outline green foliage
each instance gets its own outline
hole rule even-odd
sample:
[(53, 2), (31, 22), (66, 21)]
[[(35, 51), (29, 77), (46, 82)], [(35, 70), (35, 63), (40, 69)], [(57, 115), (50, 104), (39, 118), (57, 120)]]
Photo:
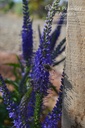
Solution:
[[(45, 17), (47, 12), (47, 9), (46, 11), (45, 7), (47, 4), (51, 4), (53, 2), (50, 0), (45, 1), (47, 0), (30, 0), (29, 3), (29, 7), (31, 16), (35, 16), (35, 15), (39, 18)], [(22, 9), (21, 2), (17, 2), (19, 3), (15, 3), (15, 5), (12, 10), (13, 13), (20, 15), (22, 15)]]
[[(34, 17), (34, 16), (40, 18), (45, 18), (46, 15), (52, 3), (52, 0), (29, 0), (29, 7), (31, 16)], [(6, 13), (6, 12), (10, 12), (9, 11), (16, 14), (17, 15), (21, 16), (22, 14), (22, 3), (20, 2), (15, 3), (13, 0), (9, 0), (5, 1), (7, 0), (2, 0), (1, 2), (0, 0), (0, 4), (3, 4), (3, 8), (2, 6), (0, 9), (1, 10)], [(58, 11), (62, 11), (62, 7), (58, 9), (60, 10)]]
[(4, 105), (2, 97), (0, 97), (0, 128), (10, 128), (12, 124), (11, 125), (11, 120), (9, 118), (7, 110), (6, 111), (6, 106)]
[(9, 0), (5, 1), (7, 0), (3, 0), (1, 1), (0, 2), (0, 6), (1, 4), (0, 9), (1, 10), (4, 12), (7, 12), (13, 8), (15, 4), (13, 0)]
[[(13, 70), (12, 71), (15, 77), (15, 80), (12, 80), (8, 78), (5, 79), (5, 83), (9, 85), (13, 86), (14, 90), (12, 91), (11, 92), (12, 99), (17, 103), (20, 103), (21, 97), (20, 93), (19, 92), (19, 85), (21, 77), (21, 72), (22, 70), (20, 62), (20, 60), (17, 56), (18, 62), (19, 63), (7, 63), (3, 64), (6, 65), (7, 67), (7, 65), (13, 68)], [(10, 128), (12, 125), (12, 120), (9, 118), (8, 113), (6, 109), (6, 107), (3, 102), (3, 98), (1, 96), (0, 99), (0, 118), (1, 116), (0, 121), (0, 128)]]
[(22, 3), (20, 2), (16, 3), (15, 2), (15, 6), (12, 8), (12, 12), (16, 14), (17, 15), (21, 16), (22, 14)]
[[(33, 17), (35, 15), (39, 17), (39, 18), (43, 18), (41, 17), (46, 16), (47, 10), (46, 11), (45, 7), (47, 4), (51, 4), (52, 2), (52, 0), (30, 0), (29, 3), (30, 13)], [(0, 9), (3, 10), (5, 12), (12, 11), (10, 12), (14, 13), (18, 15), (22, 15), (22, 5), (21, 4), (23, 3), (19, 2), (15, 3), (13, 0), (9, 0), (5, 1), (7, 0), (2, 0), (1, 2), (0, 0), (0, 4), (3, 4), (3, 7)]]
[[(22, 63), (21, 62), (20, 58), (17, 56), (16, 55), (18, 62), (16, 63), (6, 63), (3, 65), (12, 67), (13, 71), (12, 69), (12, 72), (15, 77), (15, 80), (12, 80), (8, 78), (5, 79), (5, 83), (8, 85), (9, 85), (13, 86), (14, 90), (9, 92), (11, 93), (11, 96), (13, 100), (14, 101), (18, 104), (23, 104), (23, 106), (25, 102), (27, 103), (28, 102), (30, 95), (32, 91), (32, 88), (30, 86), (30, 78), (29, 80), (28, 76), (30, 69), (30, 67), (27, 67), (27, 69), (25, 69), (26, 70), (24, 76), (22, 76), (23, 71), (24, 72), (24, 67)], [(0, 128), (10, 128), (12, 125), (12, 120), (9, 118), (8, 113), (6, 109), (6, 107), (3, 102), (3, 98), (1, 96), (0, 98), (0, 117), (3, 117), (1, 118), (0, 119)], [(28, 92), (27, 89), (27, 88), (29, 88)], [(26, 101), (27, 100), (27, 102)]]
[(30, 2), (29, 6), (30, 10), (30, 14), (35, 15), (37, 15), (41, 18), (42, 17), (46, 14), (45, 5), (45, 1), (43, 0), (33, 0), (31, 1)]

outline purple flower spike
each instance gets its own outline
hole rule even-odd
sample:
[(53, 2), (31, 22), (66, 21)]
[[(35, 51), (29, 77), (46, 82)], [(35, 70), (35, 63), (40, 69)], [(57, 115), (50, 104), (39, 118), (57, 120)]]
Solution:
[(48, 88), (49, 76), (49, 72), (45, 70), (47, 69), (43, 68), (45, 67), (43, 66), (47, 64), (50, 65), (52, 60), (51, 59), (50, 53), (49, 49), (47, 49), (43, 48), (43, 50), (40, 46), (38, 50), (36, 53), (34, 60), (34, 64), (35, 64), (33, 68), (31, 73), (31, 77), (33, 81), (34, 88), (35, 92), (37, 90), (41, 90), (39, 91), (45, 94), (46, 94)]
[(55, 15), (57, 7), (57, 1), (55, 0), (52, 5), (51, 9), (49, 10), (48, 15), (46, 19), (45, 26), (44, 24), (43, 34), (41, 35), (40, 44), (40, 45), (35, 55), (34, 62), (34, 66), (30, 75), (33, 81), (34, 88), (35, 90), (39, 90), (41, 92), (45, 94), (47, 93), (47, 89), (50, 87), (48, 87), (49, 79), (49, 72), (45, 70), (44, 65), (49, 64), (47, 65), (51, 65), (52, 63), (51, 53), (50, 44), (50, 35), (51, 29), (53, 18), (54, 14)]
[(13, 100), (11, 100), (11, 96), (9, 91), (6, 86), (4, 81), (1, 75), (0, 76), (0, 83), (2, 86), (1, 85), (2, 91), (2, 97), (3, 95), (4, 104), (6, 105), (6, 109), (7, 109), (9, 113), (9, 117), (13, 119), (15, 123), (15, 127), (16, 126), (18, 126), (16, 124), (18, 124), (18, 117), (17, 119), (18, 115), (18, 110), (17, 112), (18, 108), (16, 104), (15, 104)]
[[(42, 128), (58, 128), (58, 123), (61, 118), (62, 112), (62, 101), (63, 91), (62, 93), (63, 89), (63, 85), (62, 86), (61, 84), (59, 95), (59, 97), (54, 108), (53, 108), (52, 112), (48, 114), (46, 118), (42, 124)], [(62, 85), (63, 83), (63, 78), (61, 82), (62, 82)]]
[(23, 56), (24, 60), (29, 61), (29, 63), (32, 56), (33, 44), (33, 38), (32, 33), (33, 35), (32, 26), (32, 22), (30, 21), (29, 14), (28, 4), (27, 0), (23, 0), (23, 19), (22, 34), (22, 46)]

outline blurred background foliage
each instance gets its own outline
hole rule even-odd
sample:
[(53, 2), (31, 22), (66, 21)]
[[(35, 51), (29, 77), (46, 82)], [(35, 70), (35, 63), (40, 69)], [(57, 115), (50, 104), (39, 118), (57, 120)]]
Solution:
[[(29, 4), (30, 14), (33, 16), (35, 16), (39, 18), (42, 18), (46, 16), (47, 10), (45, 7), (48, 5), (49, 6), (52, 2), (52, 0), (29, 0)], [(1, 11), (5, 13), (6, 13), (10, 12), (16, 14), (20, 16), (22, 15), (22, 2), (21, 4), (22, 1), (21, 0), (17, 0), (17, 3), (16, 1), (15, 3), (16, 0), (0, 0), (0, 13)]]
[(0, 11), (7, 12), (10, 10), (15, 6), (15, 2), (12, 0), (0, 0)]
[(30, 11), (30, 13), (33, 15), (37, 15), (35, 14), (39, 15), (37, 16), (41, 18), (46, 16), (47, 12), (46, 6), (48, 5), (49, 6), (52, 2), (52, 0), (30, 0), (30, 5), (29, 3), (30, 7), (29, 5)]

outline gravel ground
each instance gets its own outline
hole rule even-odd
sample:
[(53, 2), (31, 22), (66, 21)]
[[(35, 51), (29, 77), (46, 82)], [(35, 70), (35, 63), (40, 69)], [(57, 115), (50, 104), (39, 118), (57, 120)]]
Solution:
[(21, 40), (19, 34), (20, 36), (21, 26), (22, 22), (21, 19), (13, 17), (9, 15), (6, 15), (0, 14), (0, 51), (4, 51), (15, 52), (15, 53), (19, 51), (20, 49), (20, 44)]
[[(18, 17), (14, 15), (6, 14), (7, 15), (3, 14), (0, 14), (0, 51), (3, 51), (15, 53), (17, 52), (17, 53), (21, 51), (21, 37), (22, 21), (22, 17)], [(39, 41), (38, 36), (38, 30), (37, 32), (38, 25), (40, 25), (42, 29), (44, 22), (43, 20), (34, 20), (33, 24), (34, 34), (34, 39), (35, 45), (34, 43), (34, 48), (35, 50), (38, 46), (38, 39)]]
[[(0, 14), (0, 51), (3, 51), (15, 53), (17, 52), (17, 53), (21, 51), (21, 38), (22, 22), (23, 21), (22, 17), (18, 17), (14, 15), (10, 14)], [(38, 35), (38, 25), (40, 25), (41, 31), (44, 25), (44, 20), (41, 20), (37, 19), (39, 20), (35, 20), (33, 21), (34, 39), (34, 49), (37, 49), (39, 43), (37, 42), (39, 42)], [(60, 37), (59, 36), (59, 40), (63, 39), (64, 38), (66, 34), (65, 29), (65, 25), (63, 25), (62, 29), (62, 33)], [(53, 29), (55, 28), (55, 24), (53, 24)]]

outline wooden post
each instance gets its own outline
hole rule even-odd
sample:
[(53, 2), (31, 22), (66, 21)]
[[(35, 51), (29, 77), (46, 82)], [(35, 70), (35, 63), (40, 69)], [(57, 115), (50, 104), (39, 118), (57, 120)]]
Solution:
[(63, 103), (63, 109), (62, 124), (62, 128), (85, 128), (85, 0), (69, 0), (68, 2), (68, 6), (67, 23), (67, 34), (66, 55), (65, 71), (64, 86)]

